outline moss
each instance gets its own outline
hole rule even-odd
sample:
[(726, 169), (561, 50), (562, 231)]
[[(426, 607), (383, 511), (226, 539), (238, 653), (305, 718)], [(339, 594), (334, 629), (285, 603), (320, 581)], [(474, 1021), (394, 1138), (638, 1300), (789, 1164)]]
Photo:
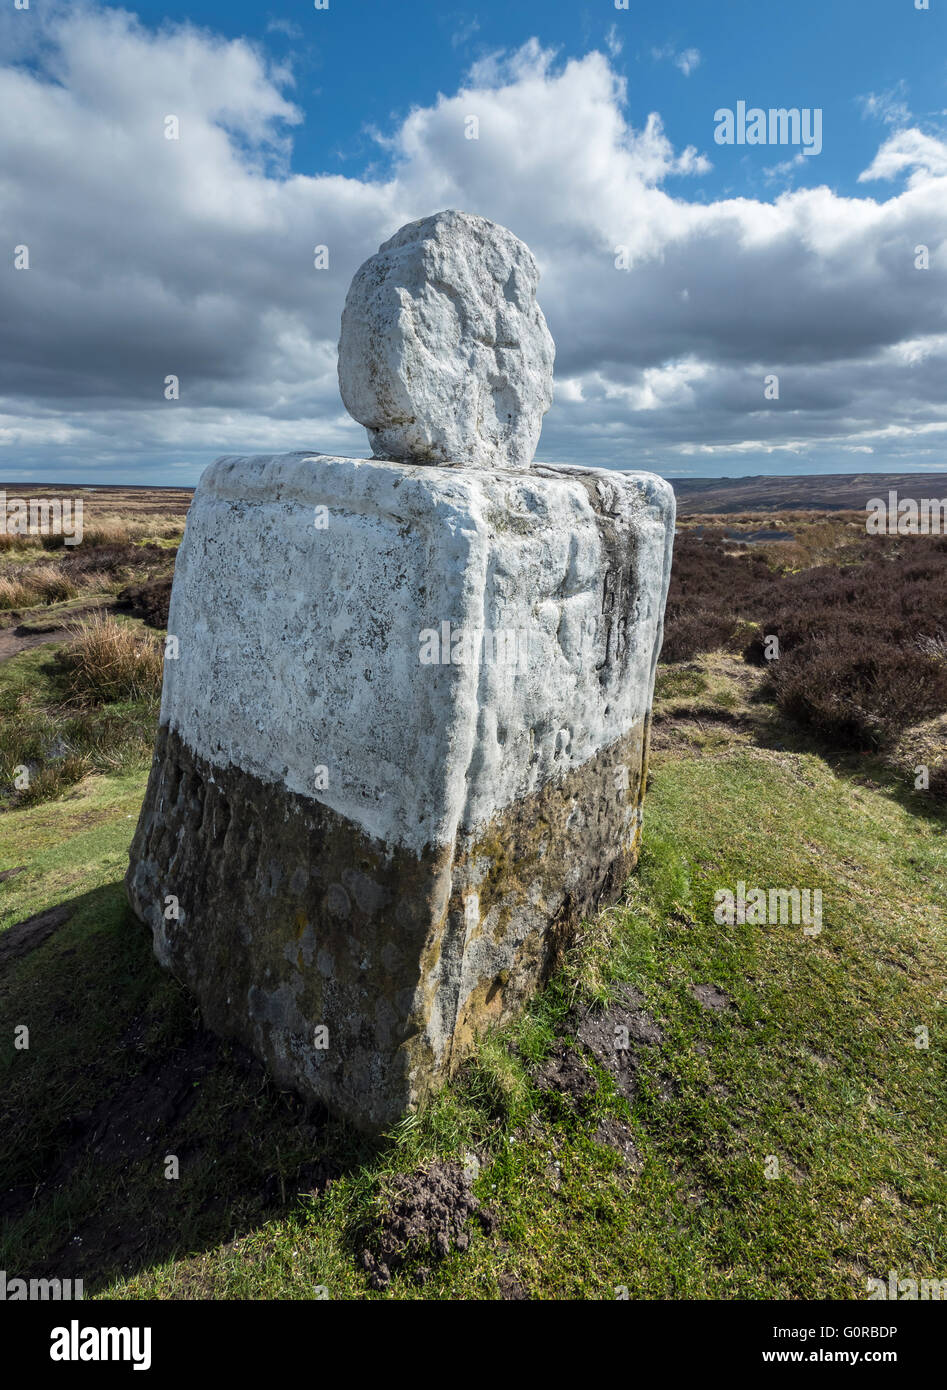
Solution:
[[(638, 831), (633, 812), (641, 795), (644, 736), (640, 727), (619, 743), (502, 812), (481, 836), (460, 836), (456, 846), (387, 852), (358, 827), (320, 804), (235, 769), (212, 767), (196, 757), (177, 735), (162, 727), (126, 882), (132, 907), (153, 930), (157, 955), (198, 997), (207, 1026), (248, 1046), (262, 1058), (278, 1081), (322, 1102), (367, 1130), (384, 1128), (418, 1103), (472, 1052), (477, 1034), (514, 1016), (559, 961), (583, 917), (618, 892), (636, 860)], [(328, 1029), (329, 1048), (318, 1048), (313, 1035), (320, 1024)], [(629, 769), (625, 791), (615, 791), (615, 767)], [(573, 824), (577, 805), (587, 809), (584, 825)], [(169, 897), (176, 900), (176, 915), (165, 912)], [(476, 894), (477, 921), (469, 915)]]

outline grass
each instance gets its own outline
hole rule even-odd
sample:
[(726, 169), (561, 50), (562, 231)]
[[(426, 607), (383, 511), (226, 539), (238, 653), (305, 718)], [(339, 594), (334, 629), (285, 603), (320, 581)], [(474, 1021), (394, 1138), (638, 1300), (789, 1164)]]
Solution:
[(685, 697), (699, 694), (707, 689), (707, 680), (703, 673), (695, 667), (677, 666), (670, 668), (659, 668), (655, 684), (655, 698), (667, 700), (676, 696)]
[(61, 642), (35, 647), (0, 663), (0, 807), (35, 805), (60, 795), (90, 773), (114, 773), (143, 768), (150, 758), (156, 723), (159, 692), (154, 683), (155, 657), (136, 658), (138, 650), (154, 651), (156, 639), (131, 620), (110, 620), (122, 635), (113, 640), (126, 662), (98, 671), (87, 664), (90, 643), (102, 646), (102, 625), (87, 624), (88, 640), (76, 637), (70, 656)]
[[(87, 516), (82, 527), (80, 547), (122, 546), (131, 543), (160, 543), (175, 547), (180, 541), (184, 529), (183, 516), (151, 514), (145, 517), (130, 518), (111, 515), (99, 509), (97, 520)], [(20, 561), (27, 560), (47, 552), (69, 552), (65, 535), (54, 530), (44, 534), (37, 530), (24, 533), (0, 532), (0, 551)], [(70, 525), (69, 538), (78, 533)]]
[[(655, 741), (642, 862), (622, 903), (591, 922), (564, 967), (516, 1025), (484, 1040), (475, 1059), (426, 1110), (372, 1143), (281, 1093), (228, 1046), (207, 1045), (187, 994), (153, 962), (149, 942), (127, 912), (120, 881), (143, 787), (143, 771), (85, 779), (66, 800), (4, 813), (1, 869), (29, 866), (0, 885), (0, 924), (67, 902), (73, 915), (50, 938), (0, 973), (3, 1175), (9, 1216), (0, 1241), (0, 1266), (21, 1275), (44, 1272), (85, 1276), (87, 1293), (128, 1298), (311, 1298), (319, 1284), (334, 1298), (491, 1298), (512, 1278), (535, 1298), (611, 1299), (620, 1285), (639, 1298), (864, 1298), (867, 1276), (941, 1277), (947, 1269), (943, 1008), (947, 842), (944, 818), (871, 762), (835, 759), (793, 741), (768, 709), (751, 725), (753, 672), (741, 684), (721, 656), (682, 676), (662, 672), (664, 727), (705, 706), (725, 711), (719, 724)], [(408, 1265), (383, 1294), (372, 1292), (358, 1256), (382, 1209), (393, 1177), (432, 1160), (472, 1156), (482, 1164), (474, 1190), (500, 1217), (494, 1234), (472, 1230), (470, 1248), (436, 1263), (421, 1286)], [(644, 1051), (631, 1106), (593, 1063), (598, 1088), (585, 1112), (538, 1088), (532, 1071), (558, 1040), (574, 1037), (574, 1004), (610, 998), (624, 981), (638, 987), (665, 1040)], [(822, 888), (825, 926), (816, 938), (790, 927), (719, 926), (713, 919), (714, 893), (743, 879), (748, 885)], [(608, 1117), (627, 1125), (643, 1161), (635, 1174), (594, 1137)], [(731, 1006), (709, 1009), (692, 992), (704, 983), (723, 991)], [(13, 1024), (29, 1024), (30, 1051), (12, 1048)], [(311, 1175), (320, 1163), (338, 1175), (325, 1193)], [(166, 1154), (179, 1156), (181, 1177), (164, 1178)]]
[(117, 594), (131, 583), (142, 583), (168, 574), (168, 559), (172, 558), (174, 547), (150, 539), (139, 544), (130, 544), (120, 551), (107, 548), (83, 550), (81, 554), (59, 551), (51, 563), (44, 551), (27, 559), (18, 553), (15, 562), (5, 562), (0, 557), (0, 591), (0, 629), (28, 628), (33, 621), (48, 623), (52, 617), (67, 616), (69, 604), (87, 608)]
[(72, 900), (78, 893), (95, 892), (118, 881), (127, 866), (127, 850), (138, 815), (144, 788), (144, 774), (141, 769), (116, 775), (90, 775), (62, 801), (5, 811), (0, 818), (0, 872), (25, 865), (27, 870), (0, 884), (0, 931), (53, 905)]
[[(0, 666), (0, 1267), (17, 1276), (83, 1277), (88, 1297), (183, 1298), (332, 1298), (465, 1299), (510, 1296), (511, 1284), (535, 1298), (613, 1299), (621, 1287), (633, 1298), (865, 1298), (868, 1276), (938, 1278), (947, 1274), (943, 1000), (947, 842), (944, 803), (913, 787), (914, 764), (942, 756), (947, 715), (911, 726), (888, 758), (833, 751), (818, 732), (789, 722), (774, 706), (766, 672), (740, 657), (753, 624), (730, 628), (722, 648), (658, 670), (642, 861), (621, 902), (587, 923), (561, 970), (515, 1025), (482, 1039), (475, 1057), (424, 1111), (373, 1142), (276, 1088), (242, 1052), (203, 1034), (192, 999), (154, 960), (149, 939), (127, 910), (122, 882), (144, 788), (157, 714), (158, 638), (128, 617), (85, 623), (72, 641), (27, 649)], [(170, 561), (145, 545), (174, 551), (187, 502), (90, 493), (84, 545), (72, 553), (31, 542), (0, 545), (0, 607), (21, 586), (0, 622), (28, 638), (83, 615), (90, 594), (166, 572)], [(438, 1159), (480, 1163), (475, 1192), (499, 1217), (492, 1234), (472, 1225), (469, 1250), (432, 1261), (423, 1285), (411, 1260), (377, 1293), (361, 1262), (397, 1179)], [(625, 983), (634, 985), (664, 1041), (641, 1049), (631, 1103), (587, 1053), (595, 1090), (582, 1106), (537, 1085), (536, 1069), (561, 1045), (576, 1047), (577, 1009), (608, 1005)], [(721, 518), (721, 527), (792, 529), (795, 539), (758, 546), (729, 565), (768, 576), (864, 560), (863, 521), (804, 513), (780, 519), (768, 514)], [(745, 884), (823, 890), (823, 932), (714, 922), (715, 892)], [(604, 1125), (621, 1126), (641, 1159), (630, 1167), (601, 1139)], [(699, 985), (716, 987), (717, 1009), (694, 995)], [(14, 1046), (14, 1029), (27, 1025), (29, 1050)], [(14, 790), (14, 771), (26, 765), (30, 786)], [(165, 1178), (167, 1155), (178, 1157), (180, 1177)]]
[(78, 590), (75, 584), (54, 565), (37, 563), (30, 566), (24, 577), (0, 576), (0, 609), (11, 609), (58, 602), (76, 597)]
[(157, 636), (107, 615), (96, 614), (75, 624), (69, 641), (62, 649), (60, 659), (65, 670), (68, 695), (73, 702), (86, 705), (141, 700), (157, 701), (160, 697), (163, 671), (163, 648)]
[[(666, 706), (679, 694), (683, 706), (707, 677), (706, 658), (744, 658), (766, 673), (766, 690), (757, 692), (791, 722), (837, 748), (880, 754), (901, 780), (925, 779), (932, 795), (947, 798), (944, 731), (947, 726), (947, 540), (940, 536), (874, 537), (842, 514), (829, 519), (791, 521), (798, 539), (735, 549), (720, 525), (685, 525), (676, 545), (668, 599), (662, 659), (671, 665), (659, 675), (656, 698)], [(704, 685), (704, 713), (712, 706), (738, 713), (726, 691), (712, 691)]]

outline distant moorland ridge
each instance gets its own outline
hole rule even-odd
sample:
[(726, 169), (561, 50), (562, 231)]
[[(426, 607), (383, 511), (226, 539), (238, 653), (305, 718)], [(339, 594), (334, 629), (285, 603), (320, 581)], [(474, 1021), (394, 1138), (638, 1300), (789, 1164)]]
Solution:
[(885, 496), (893, 488), (902, 498), (947, 497), (947, 473), (908, 473), (815, 474), (785, 477), (756, 476), (735, 478), (669, 478), (677, 498), (679, 514), (799, 510), (835, 510), (864, 509), (869, 498)]

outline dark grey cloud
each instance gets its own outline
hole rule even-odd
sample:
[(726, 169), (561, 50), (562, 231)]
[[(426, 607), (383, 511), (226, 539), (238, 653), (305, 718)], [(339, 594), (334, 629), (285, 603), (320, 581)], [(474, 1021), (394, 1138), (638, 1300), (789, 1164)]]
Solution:
[[(622, 85), (601, 53), (558, 66), (534, 41), (512, 56), (495, 55), (474, 66), (463, 91), (415, 111), (383, 143), (391, 172), (382, 180), (289, 174), (287, 145), (300, 118), (286, 75), (251, 46), (187, 28), (150, 33), (126, 13), (84, 8), (54, 11), (0, 73), (0, 101), (11, 132), (0, 159), (8, 269), (0, 279), (0, 473), (15, 478), (37, 468), (203, 463), (220, 452), (301, 446), (361, 453), (365, 435), (341, 412), (334, 355), (343, 299), (354, 269), (403, 222), (450, 205), (494, 217), (529, 242), (542, 267), (540, 297), (557, 344), (557, 402), (547, 419), (539, 454), (547, 459), (710, 472), (736, 471), (743, 460), (860, 467), (933, 462), (944, 444), (947, 344), (947, 145), (929, 130), (889, 129), (865, 180), (864, 198), (841, 198), (826, 187), (783, 194), (774, 201), (697, 201), (705, 155), (672, 149), (656, 116), (635, 130), (625, 120)], [(693, 176), (694, 201), (664, 190), (671, 174)], [(763, 376), (779, 375), (780, 401), (763, 401)], [(29, 246), (30, 270), (13, 270), (13, 247)], [(181, 400), (164, 400), (166, 375), (180, 377)], [(328, 246), (329, 269), (313, 268), (314, 246)], [(469, 114), (479, 117), (479, 140), (463, 138)], [(914, 266), (919, 244), (929, 247), (930, 269)], [(180, 139), (165, 139), (166, 117), (178, 118)]]

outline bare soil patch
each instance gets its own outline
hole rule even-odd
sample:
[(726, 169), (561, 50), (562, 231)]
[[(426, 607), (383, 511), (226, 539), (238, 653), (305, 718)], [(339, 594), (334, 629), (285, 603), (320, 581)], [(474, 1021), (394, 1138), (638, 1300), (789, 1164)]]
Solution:
[[(424, 1259), (441, 1260), (454, 1251), (466, 1251), (470, 1240), (469, 1223), (474, 1217), (488, 1233), (494, 1229), (496, 1218), (489, 1209), (483, 1208), (472, 1190), (472, 1178), (461, 1164), (448, 1162), (435, 1162), (416, 1172), (396, 1177), (391, 1183), (388, 1204), (375, 1233), (371, 1248), (363, 1249), (361, 1264), (370, 1274), (372, 1287), (378, 1291), (387, 1288), (394, 1273), (408, 1262)], [(430, 1269), (422, 1264), (415, 1272), (420, 1282), (424, 1282)]]

